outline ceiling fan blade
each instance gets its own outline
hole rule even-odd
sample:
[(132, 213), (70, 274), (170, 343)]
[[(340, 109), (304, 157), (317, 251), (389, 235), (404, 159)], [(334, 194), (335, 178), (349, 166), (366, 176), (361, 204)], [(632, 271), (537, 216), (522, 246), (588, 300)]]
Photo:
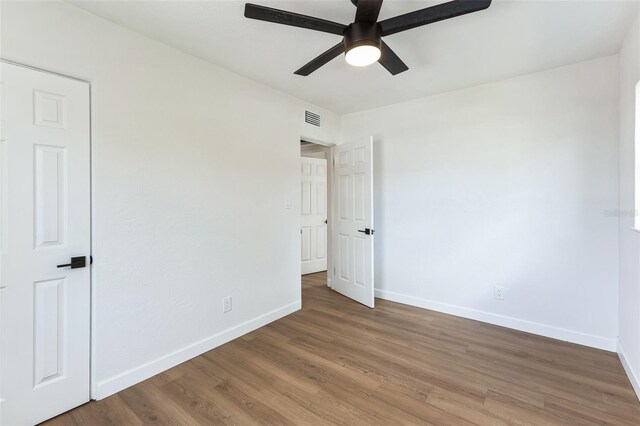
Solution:
[(329, 33), (338, 35), (342, 35), (346, 26), (342, 24), (322, 19), (290, 12), (248, 3), (245, 6), (244, 16), (248, 18), (270, 22), (303, 28)]
[(393, 75), (396, 75), (403, 72), (408, 70), (408, 67), (383, 40), (381, 43), (381, 56), (378, 62)]
[(412, 12), (401, 15), (379, 22), (382, 31), (382, 35), (386, 36), (428, 24), (482, 10), (488, 8), (491, 4), (491, 0), (455, 0), (449, 2), (437, 5)]
[(355, 22), (369, 22), (373, 23), (377, 22), (378, 17), (380, 10), (382, 6), (383, 0), (358, 0), (356, 5), (357, 7), (355, 19)]
[(345, 51), (344, 44), (345, 43), (341, 42), (340, 43), (332, 47), (293, 73), (302, 76), (307, 76), (311, 73), (327, 63)]

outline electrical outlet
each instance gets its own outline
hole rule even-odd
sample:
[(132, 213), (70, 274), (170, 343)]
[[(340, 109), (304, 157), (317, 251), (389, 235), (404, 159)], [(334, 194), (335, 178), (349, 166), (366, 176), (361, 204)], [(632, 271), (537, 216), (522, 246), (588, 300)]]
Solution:
[(223, 314), (232, 310), (232, 298), (230, 295), (229, 297), (225, 297), (223, 300)]
[(504, 288), (503, 286), (495, 285), (494, 288), (494, 297), (497, 299), (503, 300), (504, 298)]
[(287, 209), (291, 209), (292, 207), (292, 203), (291, 199), (286, 198), (284, 202), (284, 208)]

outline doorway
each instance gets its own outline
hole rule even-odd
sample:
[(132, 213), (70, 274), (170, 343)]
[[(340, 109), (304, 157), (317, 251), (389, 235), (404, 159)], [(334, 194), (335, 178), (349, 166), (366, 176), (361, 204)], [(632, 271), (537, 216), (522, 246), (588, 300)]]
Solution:
[(331, 285), (330, 274), (326, 273), (331, 267), (330, 255), (331, 247), (330, 231), (331, 193), (332, 146), (306, 140), (301, 140), (300, 145), (301, 165), (300, 169), (301, 199), (301, 275), (307, 275), (325, 272), (327, 286)]
[[(374, 309), (374, 249), (373, 172), (373, 137), (369, 136), (346, 142), (334, 147), (303, 140), (301, 144), (301, 172), (300, 176), (301, 192), (301, 273), (306, 279), (310, 273), (321, 274), (325, 267), (327, 284), (331, 289)], [(326, 209), (322, 206), (326, 200)]]

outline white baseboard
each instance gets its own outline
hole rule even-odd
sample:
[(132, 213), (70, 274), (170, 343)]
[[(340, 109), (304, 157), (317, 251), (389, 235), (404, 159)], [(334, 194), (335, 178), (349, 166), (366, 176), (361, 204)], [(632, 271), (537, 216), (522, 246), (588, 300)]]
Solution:
[(285, 306), (250, 320), (224, 331), (191, 344), (171, 353), (107, 379), (97, 383), (96, 389), (91, 398), (99, 400), (114, 394), (201, 354), (217, 347), (290, 314), (301, 308), (301, 300)]
[(380, 289), (375, 289), (375, 296), (382, 299), (427, 309), (496, 325), (569, 342), (614, 352), (616, 351), (616, 339), (588, 334), (521, 319), (449, 304), (411, 296)]
[(634, 371), (632, 367), (628, 362), (623, 348), (618, 341), (617, 350), (618, 356), (626, 373), (633, 388), (639, 400), (640, 400), (640, 379), (638, 375)]

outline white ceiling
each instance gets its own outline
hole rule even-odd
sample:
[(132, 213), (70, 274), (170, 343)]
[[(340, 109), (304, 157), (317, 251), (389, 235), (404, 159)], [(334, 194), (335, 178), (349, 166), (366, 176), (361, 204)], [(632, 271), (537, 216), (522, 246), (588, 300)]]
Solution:
[[(295, 70), (340, 40), (339, 36), (243, 18), (243, 1), (73, 1), (74, 5), (174, 47), (260, 82), (339, 113), (353, 112), (551, 68), (616, 53), (638, 8), (638, 1), (552, 1), (536, 1), (494, 0), (490, 9), (385, 37), (386, 41), (411, 69), (394, 77), (378, 64), (363, 69), (347, 66), (342, 55), (307, 77), (293, 75)], [(348, 0), (313, 0), (282, 1), (250, 0), (255, 3), (323, 18), (347, 24), (353, 21), (355, 8)], [(383, 4), (380, 20), (442, 2), (388, 0)]]

